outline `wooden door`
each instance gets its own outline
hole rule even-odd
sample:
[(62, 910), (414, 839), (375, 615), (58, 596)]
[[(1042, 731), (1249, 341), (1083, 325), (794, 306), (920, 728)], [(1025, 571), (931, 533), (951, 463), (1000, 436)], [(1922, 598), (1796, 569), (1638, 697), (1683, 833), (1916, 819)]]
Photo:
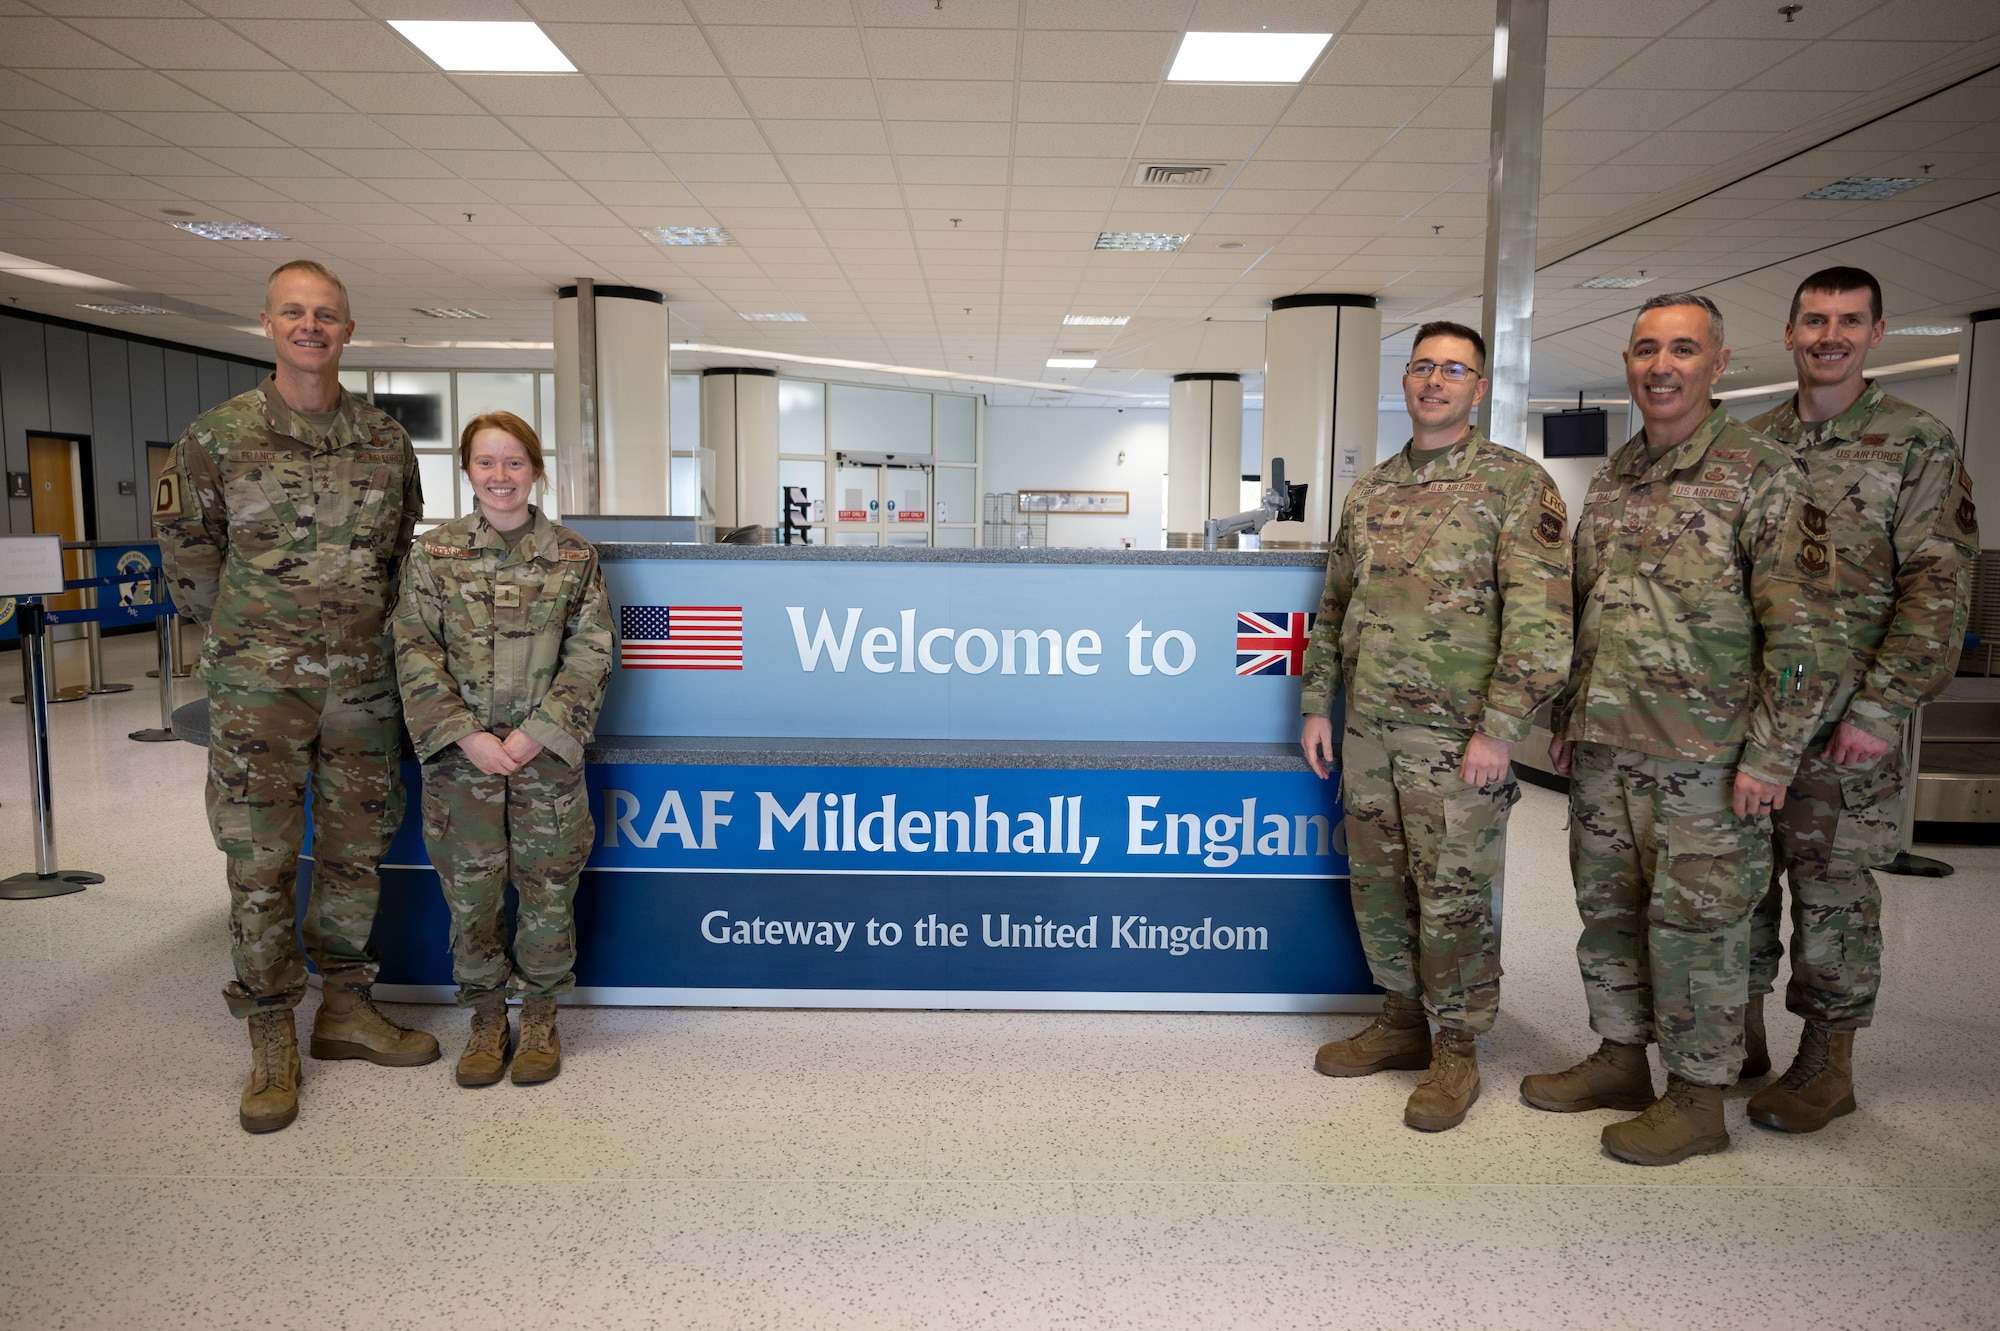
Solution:
[[(33, 531), (40, 534), (59, 533), (66, 543), (83, 540), (83, 507), (80, 485), (79, 444), (72, 439), (31, 434), (27, 436), (30, 469)], [(65, 552), (65, 575), (72, 579), (84, 577), (83, 562), (89, 552), (73, 551)], [(70, 592), (48, 601), (49, 608), (62, 610), (79, 609), (82, 603), (80, 593)]]

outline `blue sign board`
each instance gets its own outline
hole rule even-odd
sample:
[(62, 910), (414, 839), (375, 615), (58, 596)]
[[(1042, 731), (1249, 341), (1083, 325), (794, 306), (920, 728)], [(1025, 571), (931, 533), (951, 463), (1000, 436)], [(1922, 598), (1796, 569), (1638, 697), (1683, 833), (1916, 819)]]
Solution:
[(153, 606), (153, 586), (149, 576), (159, 565), (161, 556), (157, 542), (135, 542), (129, 545), (115, 548), (103, 547), (93, 550), (94, 570), (92, 576), (120, 578), (138, 576), (145, 579), (97, 589), (100, 621), (105, 628), (152, 623), (151, 612), (140, 614), (135, 608)]
[[(597, 837), (578, 897), (580, 995), (588, 1001), (730, 1005), (1324, 1010), (1373, 991), (1355, 932), (1335, 787), (1303, 773), (717, 766), (597, 764), (588, 774)], [(413, 806), (390, 854), (376, 945), (382, 949), (384, 996), (443, 997), (450, 983), (449, 922), (414, 812), (418, 769), (406, 764)]]
[(1312, 567), (664, 559), (607, 561), (605, 568), (621, 631), (620, 659), (599, 733), (641, 735), (1124, 740), (1183, 742), (1292, 742), (1298, 737), (1299, 668), (1324, 575)]

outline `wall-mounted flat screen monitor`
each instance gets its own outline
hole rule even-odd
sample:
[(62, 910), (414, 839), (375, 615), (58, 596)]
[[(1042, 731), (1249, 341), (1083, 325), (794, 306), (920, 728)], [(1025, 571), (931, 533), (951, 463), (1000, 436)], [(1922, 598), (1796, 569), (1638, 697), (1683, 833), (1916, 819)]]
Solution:
[(443, 398), (433, 394), (416, 393), (410, 394), (376, 393), (374, 403), (402, 425), (413, 440), (430, 441), (443, 439)]
[(1603, 457), (1608, 453), (1608, 416), (1602, 409), (1590, 408), (1548, 413), (1543, 416), (1543, 458)]

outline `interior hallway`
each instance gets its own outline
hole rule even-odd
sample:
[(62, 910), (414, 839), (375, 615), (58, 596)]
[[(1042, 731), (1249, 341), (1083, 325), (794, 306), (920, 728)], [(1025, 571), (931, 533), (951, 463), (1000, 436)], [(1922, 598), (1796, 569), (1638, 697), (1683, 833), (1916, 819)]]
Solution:
[[(229, 969), (220, 863), (202, 819), (203, 753), (187, 744), (137, 745), (125, 732), (158, 722), (148, 637), (110, 641), (108, 674), (138, 689), (52, 709), (61, 861), (109, 877), (78, 896), (0, 904), (0, 1168), (0, 1327), (510, 1327), (1524, 1327), (1991, 1327), (2000, 1322), (2000, 1027), (1991, 996), (2000, 990), (2000, 848), (1944, 848), (1960, 872), (1944, 881), (1889, 878), (1887, 983), (1877, 1025), (1856, 1042), (1859, 1111), (1815, 1136), (1790, 1138), (1749, 1126), (1730, 1097), (1731, 1150), (1656, 1171), (1615, 1162), (1596, 1143), (1610, 1112), (1560, 1117), (1526, 1108), (1513, 1090), (1525, 1072), (1563, 1067), (1591, 1048), (1571, 951), (1576, 930), (1556, 796), (1530, 787), (1513, 818), (1502, 1018), (1481, 1048), (1485, 1095), (1461, 1129), (1431, 1137), (1402, 1127), (1400, 1105), (1420, 1073), (1336, 1083), (1311, 1072), (1314, 1046), (1363, 1023), (1356, 1017), (609, 1009), (564, 1011), (564, 1075), (546, 1087), (460, 1090), (450, 1078), (465, 1022), (453, 1008), (394, 1009), (442, 1038), (445, 1060), (415, 1071), (307, 1060), (299, 1122), (258, 1138), (235, 1125), (248, 1042), (217, 996)], [(32, 868), (25, 761), (0, 761), (0, 874)], [(0, 704), (0, 747), (22, 752), (21, 713)], [(1771, 1032), (1782, 1069), (1799, 1027), (1780, 1011)]]

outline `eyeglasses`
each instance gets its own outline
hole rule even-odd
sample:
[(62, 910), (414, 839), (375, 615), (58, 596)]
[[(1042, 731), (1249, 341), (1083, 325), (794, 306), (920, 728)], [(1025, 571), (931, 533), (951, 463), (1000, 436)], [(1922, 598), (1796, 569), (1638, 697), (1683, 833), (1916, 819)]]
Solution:
[(1452, 382), (1461, 382), (1479, 377), (1479, 370), (1456, 361), (1437, 362), (1429, 360), (1418, 360), (1407, 364), (1405, 371), (1406, 378), (1428, 379), (1435, 372), (1441, 372), (1446, 379)]

